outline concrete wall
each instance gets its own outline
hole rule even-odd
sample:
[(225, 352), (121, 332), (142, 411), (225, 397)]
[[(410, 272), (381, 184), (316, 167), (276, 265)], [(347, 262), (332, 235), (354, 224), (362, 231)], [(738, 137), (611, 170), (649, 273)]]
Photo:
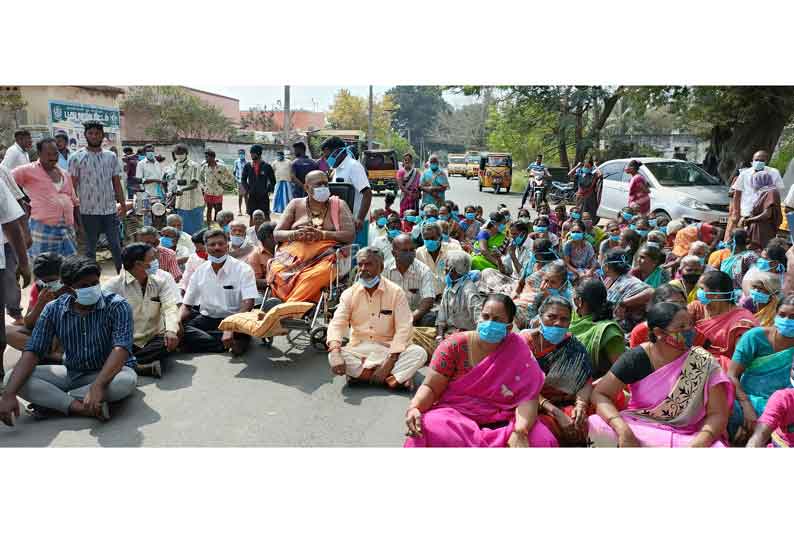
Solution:
[[(237, 158), (239, 149), (245, 149), (246, 153), (246, 159), (250, 161), (250, 143), (242, 143), (211, 141), (206, 142), (200, 141), (189, 141), (184, 143), (188, 146), (190, 159), (200, 164), (205, 160), (204, 153), (206, 148), (212, 148), (216, 154), (216, 158), (220, 160), (227, 166), (231, 168), (234, 162)], [(173, 163), (171, 154), (175, 145), (155, 145), (155, 152), (165, 157), (166, 161), (161, 164), (167, 166)], [(263, 159), (268, 162), (273, 162), (276, 158), (276, 151), (283, 148), (279, 145), (274, 145), (260, 144), (264, 147)]]

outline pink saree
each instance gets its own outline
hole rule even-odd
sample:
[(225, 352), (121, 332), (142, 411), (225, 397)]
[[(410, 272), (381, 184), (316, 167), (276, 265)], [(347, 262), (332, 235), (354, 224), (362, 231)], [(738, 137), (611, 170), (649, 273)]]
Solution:
[[(524, 340), (516, 334), (510, 333), (499, 349), (486, 357), (461, 378), (451, 381), (440, 400), (422, 416), (422, 437), (408, 437), (404, 447), (505, 447), (514, 428), (516, 407), (521, 403), (538, 397), (544, 381), (544, 375)], [(527, 436), (531, 447), (557, 447), (557, 441), (543, 424), (536, 421)], [(497, 425), (500, 427), (482, 427)]]
[[(668, 364), (631, 386), (631, 399), (626, 410), (619, 413), (643, 447), (687, 447), (701, 427), (705, 417), (710, 388), (724, 384), (729, 406), (734, 402), (734, 387), (715, 358), (704, 349), (695, 347), (676, 360)], [(613, 447), (617, 445), (617, 433), (597, 414), (589, 417), (589, 436), (596, 447)], [(712, 447), (726, 447), (725, 435), (713, 442)]]

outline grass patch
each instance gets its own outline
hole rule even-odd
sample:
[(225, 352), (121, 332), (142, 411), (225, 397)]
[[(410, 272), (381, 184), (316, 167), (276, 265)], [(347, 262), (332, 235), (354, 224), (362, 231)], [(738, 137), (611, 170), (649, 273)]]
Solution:
[(514, 168), (512, 177), (511, 188), (511, 193), (523, 193), (526, 188), (528, 180), (526, 171), (521, 170), (517, 170)]

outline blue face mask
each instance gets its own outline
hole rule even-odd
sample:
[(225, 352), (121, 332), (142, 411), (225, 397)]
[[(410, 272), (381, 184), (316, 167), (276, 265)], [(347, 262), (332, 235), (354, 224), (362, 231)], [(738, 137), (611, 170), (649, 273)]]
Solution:
[(632, 214), (627, 212), (623, 212), (622, 215), (625, 221), (631, 221), (634, 217), (634, 215)]
[(568, 330), (567, 328), (552, 326), (545, 326), (541, 321), (540, 327), (544, 340), (556, 345), (560, 343), (564, 338)]
[(571, 212), (571, 216), (574, 220), (578, 220), (581, 219), (581, 213), (575, 212)]
[(449, 217), (448, 215), (439, 215), (438, 218), (439, 221), (446, 222), (448, 221)]
[(334, 168), (336, 164), (337, 159), (342, 153), (347, 151), (347, 147), (345, 147), (332, 152), (326, 160), (329, 168)]
[(159, 260), (155, 259), (153, 259), (150, 263), (146, 270), (147, 274), (152, 275), (156, 273), (159, 269)]
[(387, 218), (385, 217), (380, 217), (382, 218), (378, 218), (376, 221), (377, 226), (381, 228), (385, 227), (387, 223)]
[(721, 250), (725, 248), (727, 248), (727, 244), (723, 241), (721, 241), (716, 245), (716, 249)]
[(146, 152), (146, 156), (147, 160), (152, 161), (156, 160), (155, 159), (155, 153), (153, 152)]
[[(735, 292), (707, 292), (700, 288), (699, 287), (696, 294), (697, 298), (703, 305), (707, 305), (713, 301), (721, 301), (732, 302), (735, 297)], [(717, 300), (708, 298), (707, 295), (712, 295), (719, 296)]]
[(456, 221), (459, 219), (459, 213), (455, 211), (452, 211), (451, 214), (452, 219)]
[(635, 229), (635, 230), (641, 238), (647, 237), (648, 233), (648, 230), (643, 230)]
[(794, 319), (785, 318), (777, 315), (774, 319), (774, 324), (777, 329), (784, 337), (789, 338), (794, 338)]
[(439, 169), (439, 165), (436, 163), (431, 163), (430, 165), (430, 169), (434, 172), (438, 171)]
[(227, 233), (231, 232), (230, 231), (230, 226), (231, 225), (227, 224), (223, 226), (223, 231)]
[(80, 305), (87, 306), (93, 306), (98, 302), (102, 295), (101, 284), (96, 284), (98, 285), (77, 289), (75, 290), (76, 300)]
[(770, 260), (765, 258), (759, 258), (756, 262), (756, 266), (759, 270), (764, 271), (774, 271), (780, 273), (784, 271), (782, 264), (776, 264), (773, 270), (772, 265)]
[(584, 238), (584, 233), (580, 232), (572, 232), (570, 235), (571, 240), (576, 241), (582, 241)]
[(512, 242), (515, 246), (522, 246), (526, 239), (526, 236), (523, 235), (513, 239)]
[(173, 240), (169, 237), (160, 237), (160, 245), (166, 248), (173, 248)]
[(656, 228), (657, 224), (657, 219), (649, 219), (648, 221), (650, 226), (653, 228)]
[(435, 252), (439, 250), (440, 246), (440, 241), (438, 240), (430, 240), (426, 239), (425, 241), (424, 239), (424, 245), (430, 253), (431, 252)]
[(580, 170), (583, 175), (587, 175), (591, 173), (592, 170), (590, 168), (586, 168), (582, 167), (584, 168), (580, 168)]
[(470, 213), (465, 213), (465, 218), (468, 220), (475, 220), (476, 216), (476, 214), (472, 212), (468, 212)]
[(543, 233), (547, 233), (548, 231), (548, 226), (535, 226), (533, 229), (534, 232)]
[(389, 239), (393, 239), (400, 235), (402, 233), (401, 230), (395, 229), (389, 229), (388, 231), (388, 235)]
[(425, 222), (426, 222), (430, 224), (436, 223), (438, 220), (438, 218), (433, 216), (432, 216), (425, 218)]
[(750, 289), (750, 296), (755, 305), (765, 305), (769, 302), (771, 295), (760, 291), (756, 289)]
[(380, 276), (376, 275), (370, 279), (364, 279), (363, 277), (359, 277), (358, 282), (366, 288), (373, 288), (379, 284), (380, 280)]
[(662, 233), (666, 235), (668, 234), (668, 230), (667, 226), (662, 226), (657, 229), (662, 232)]
[(759, 171), (763, 170), (766, 166), (766, 163), (763, 161), (754, 160), (752, 163), (752, 166), (755, 171)]
[(620, 240), (620, 236), (618, 235), (610, 235), (610, 240), (613, 242), (619, 242)]
[(453, 280), (451, 274), (452, 273), (447, 273), (445, 277), (445, 283), (448, 288), (450, 288), (455, 284), (460, 281), (462, 277), (458, 277), (458, 278)]
[(507, 224), (501, 223), (498, 227), (498, 231), (501, 233), (505, 231), (506, 225)]
[(507, 324), (492, 320), (486, 320), (479, 323), (477, 328), (480, 339), (487, 343), (496, 344), (504, 340), (507, 334)]
[(418, 216), (414, 215), (410, 215), (405, 217), (405, 220), (411, 223), (415, 224), (419, 222), (420, 220), (420, 218)]
[(240, 236), (231, 235), (230, 238), (230, 242), (233, 246), (238, 247), (242, 245), (244, 243), (245, 239), (244, 237)]

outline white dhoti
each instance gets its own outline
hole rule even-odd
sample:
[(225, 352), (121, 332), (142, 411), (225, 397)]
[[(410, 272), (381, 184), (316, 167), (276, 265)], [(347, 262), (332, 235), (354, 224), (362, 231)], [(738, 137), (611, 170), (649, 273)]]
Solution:
[[(364, 342), (353, 347), (347, 346), (342, 348), (341, 352), (345, 362), (346, 374), (353, 378), (359, 378), (364, 370), (369, 369), (374, 370), (386, 362), (390, 354), (387, 346), (373, 342)], [(391, 373), (399, 384), (403, 384), (411, 379), (427, 360), (427, 353), (422, 347), (411, 344), (399, 356)]]

